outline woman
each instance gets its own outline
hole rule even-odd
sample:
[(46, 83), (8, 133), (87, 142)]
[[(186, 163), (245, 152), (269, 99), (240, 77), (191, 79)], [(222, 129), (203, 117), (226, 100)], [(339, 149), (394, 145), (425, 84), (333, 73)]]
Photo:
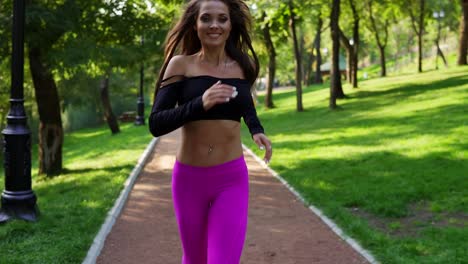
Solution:
[[(192, 0), (188, 4), (180, 20), (170, 32), (166, 41), (165, 60), (157, 82), (155, 100), (149, 120), (150, 130), (154, 136), (160, 136), (182, 127), (181, 142), (173, 169), (172, 188), (173, 201), (183, 249), (182, 264), (239, 264), (246, 233), (248, 204), (248, 173), (242, 150), (240, 127), (240, 120), (242, 116), (256, 144), (266, 151), (264, 159), (268, 164), (272, 154), (271, 143), (265, 135), (256, 113), (250, 93), (250, 89), (258, 75), (258, 60), (252, 47), (249, 34), (250, 20), (248, 6), (241, 0)], [(181, 53), (175, 56), (176, 50)], [(248, 54), (250, 50), (253, 60)]]

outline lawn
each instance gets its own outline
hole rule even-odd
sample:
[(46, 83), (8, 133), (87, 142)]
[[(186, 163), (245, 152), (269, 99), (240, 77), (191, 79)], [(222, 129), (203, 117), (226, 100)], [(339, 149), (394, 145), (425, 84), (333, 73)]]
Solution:
[[(345, 92), (350, 98), (338, 101), (341, 108), (335, 111), (328, 110), (329, 85), (306, 87), (303, 96), (304, 112), (296, 113), (295, 91), (275, 91), (273, 97), (276, 108), (268, 110), (259, 105), (258, 111), (266, 131), (274, 146), (274, 155), (270, 165), (311, 203), (320, 208), (383, 263), (468, 263), (468, 66), (414, 74), (409, 74), (360, 82), (360, 88), (354, 89), (345, 84)], [(264, 155), (252, 142), (245, 128), (243, 134), (243, 141), (259, 155)], [(263, 96), (258, 100), (263, 103)]]
[[(14, 221), (4, 225), (0, 225), (0, 263), (10, 264), (19, 263), (81, 263), (106, 217), (107, 213), (113, 205), (136, 162), (152, 138), (146, 126), (136, 127), (132, 124), (121, 125), (121, 133), (113, 136), (107, 127), (80, 130), (66, 135), (64, 144), (63, 155), (65, 172), (61, 175), (48, 180), (37, 176), (37, 147), (33, 146), (33, 189), (38, 198), (38, 205), (41, 212), (40, 221), (32, 224), (21, 221)], [(0, 185), (4, 188), (4, 174), (1, 170)]]

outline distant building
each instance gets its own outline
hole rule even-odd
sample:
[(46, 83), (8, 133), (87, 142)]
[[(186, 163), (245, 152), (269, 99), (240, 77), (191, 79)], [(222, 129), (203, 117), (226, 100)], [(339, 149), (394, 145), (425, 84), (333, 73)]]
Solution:
[[(339, 63), (339, 69), (343, 79), (346, 79), (347, 67), (346, 59), (344, 57), (340, 56)], [(331, 66), (331, 62), (330, 61), (325, 63), (320, 66), (320, 70), (322, 74), (322, 76), (325, 76), (330, 75)]]

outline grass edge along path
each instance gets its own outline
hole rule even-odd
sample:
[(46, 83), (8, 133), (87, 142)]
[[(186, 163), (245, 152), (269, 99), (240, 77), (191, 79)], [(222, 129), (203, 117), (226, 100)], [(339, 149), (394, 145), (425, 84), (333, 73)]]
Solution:
[[(328, 99), (329, 91), (327, 85), (307, 87), (303, 95), (305, 111), (301, 113), (295, 112), (295, 91), (274, 91), (274, 101), (278, 108), (267, 110), (259, 106), (258, 111), (266, 131), (273, 143), (274, 155), (270, 165), (311, 204), (319, 208), (346, 232), (383, 263), (465, 263), (468, 258), (468, 183), (467, 179), (468, 163), (468, 108), (468, 67), (459, 67), (445, 70), (370, 80), (360, 83), (360, 89), (344, 88), (350, 98), (337, 102), (343, 108), (335, 112), (328, 110)], [(263, 152), (254, 146), (244, 126), (243, 133), (243, 142), (262, 158)], [(263, 102), (263, 97), (259, 97), (259, 102)]]
[[(33, 190), (36, 194), (41, 215), (37, 223), (29, 223), (22, 221), (14, 221), (0, 226), (0, 263), (81, 263), (84, 259), (107, 215), (124, 186), (124, 184), (137, 161), (152, 138), (146, 126), (135, 126), (131, 124), (122, 124), (121, 133), (112, 136), (106, 126), (82, 130), (66, 134), (63, 151), (65, 172), (61, 175), (50, 179), (41, 178), (37, 176), (37, 151), (33, 151)], [(2, 176), (0, 184), (4, 185)]]

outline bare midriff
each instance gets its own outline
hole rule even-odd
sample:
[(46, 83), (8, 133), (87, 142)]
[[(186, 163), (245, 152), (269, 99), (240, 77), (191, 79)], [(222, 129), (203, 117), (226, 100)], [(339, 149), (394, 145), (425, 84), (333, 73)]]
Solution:
[(181, 163), (194, 166), (207, 167), (217, 165), (239, 158), (243, 154), (240, 136), (240, 123), (232, 120), (201, 120), (185, 124), (182, 128), (182, 132), (181, 143), (177, 155), (177, 160)]

